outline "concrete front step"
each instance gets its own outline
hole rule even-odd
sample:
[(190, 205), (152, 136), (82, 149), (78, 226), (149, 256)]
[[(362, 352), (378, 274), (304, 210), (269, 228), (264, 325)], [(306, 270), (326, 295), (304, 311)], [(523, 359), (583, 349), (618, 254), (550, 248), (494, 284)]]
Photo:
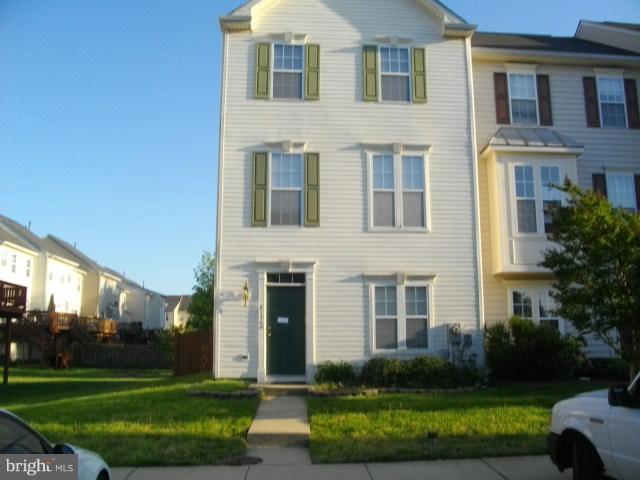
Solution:
[(250, 444), (256, 446), (272, 445), (279, 446), (305, 446), (309, 443), (310, 427), (308, 422), (306, 401), (303, 397), (285, 396), (277, 396), (275, 397), (264, 397), (259, 406), (256, 415), (247, 435), (247, 439)]

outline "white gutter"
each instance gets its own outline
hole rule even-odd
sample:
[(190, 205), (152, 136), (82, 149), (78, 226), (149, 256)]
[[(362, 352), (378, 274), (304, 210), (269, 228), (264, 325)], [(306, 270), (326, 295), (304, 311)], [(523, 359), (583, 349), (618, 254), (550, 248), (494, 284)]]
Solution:
[[(471, 139), (473, 184), (473, 191), (475, 231), (476, 271), (476, 275), (478, 298), (478, 303), (477, 301), (479, 329), (484, 330), (485, 322), (482, 253), (481, 225), (480, 212), (479, 183), (479, 179), (478, 164), (479, 160), (477, 144), (476, 129), (475, 95), (474, 90), (471, 37), (467, 37), (465, 41), (469, 106), (469, 124)], [(483, 345), (483, 357), (482, 362), (484, 362), (484, 342)]]
[(221, 258), (221, 232), (223, 205), (223, 178), (224, 148), (226, 105), (227, 72), (228, 50), (228, 32), (223, 30), (223, 48), (221, 75), (221, 93), (219, 139), (218, 178), (217, 207), (216, 240), (215, 263), (214, 306), (214, 317), (213, 315), (214, 328), (213, 351), (214, 351), (213, 368), (213, 374), (215, 378), (219, 378), (220, 374), (219, 362), (220, 352), (220, 323), (221, 317), (219, 307), (222, 263)]
[(527, 50), (511, 48), (472, 47), (472, 56), (473, 60), (492, 60), (497, 61), (514, 60), (526, 61), (537, 60), (541, 62), (548, 63), (584, 65), (591, 65), (594, 63), (614, 65), (628, 66), (636, 68), (640, 65), (640, 55), (621, 55), (565, 52), (534, 50)]

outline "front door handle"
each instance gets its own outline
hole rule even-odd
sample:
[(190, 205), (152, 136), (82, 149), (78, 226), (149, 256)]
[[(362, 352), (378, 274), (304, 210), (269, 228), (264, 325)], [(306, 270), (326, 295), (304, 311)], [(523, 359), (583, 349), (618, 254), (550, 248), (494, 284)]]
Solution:
[(272, 330), (270, 326), (267, 329), (267, 336), (270, 337), (271, 337), (272, 333)]

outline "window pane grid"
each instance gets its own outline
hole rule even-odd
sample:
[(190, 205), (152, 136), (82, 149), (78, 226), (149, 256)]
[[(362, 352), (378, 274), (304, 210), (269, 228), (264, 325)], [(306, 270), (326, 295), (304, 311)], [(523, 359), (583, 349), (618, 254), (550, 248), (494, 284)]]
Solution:
[(607, 192), (610, 202), (616, 207), (625, 209), (635, 213), (636, 210), (636, 204), (634, 178), (631, 174), (617, 173), (619, 174), (612, 173), (614, 174), (607, 174)]
[(387, 101), (400, 101), (405, 102), (410, 101), (410, 65), (409, 50), (405, 48), (380, 47), (381, 77), (381, 99)]
[(562, 198), (562, 192), (553, 186), (560, 186), (560, 168), (556, 166), (542, 166), (540, 169), (540, 175), (544, 221), (545, 233), (550, 233), (552, 230), (552, 221), (550, 212), (552, 208), (561, 204)]
[(532, 166), (515, 166), (514, 170), (515, 182), (515, 189), (517, 216), (517, 228), (519, 233), (537, 233), (537, 225), (534, 178)]
[(409, 60), (409, 52), (407, 48), (380, 47), (381, 69), (382, 73), (395, 73), (408, 75), (410, 71)]
[(375, 323), (376, 327), (375, 344), (375, 349), (397, 349), (397, 291), (395, 286), (377, 286), (375, 289), (375, 308), (376, 314)]
[(520, 123), (537, 124), (537, 99), (534, 74), (509, 74), (509, 91), (510, 95), (512, 119), (514, 123)]
[(626, 123), (625, 96), (623, 82), (621, 78), (608, 78), (598, 78), (598, 93), (603, 126), (612, 127), (626, 127)]
[(520, 317), (529, 319), (533, 319), (532, 297), (530, 293), (525, 291), (513, 291), (512, 296), (512, 300), (513, 314)]
[(273, 153), (271, 157), (272, 162), (271, 181), (271, 225), (301, 225), (302, 200), (302, 183), (303, 179), (302, 166), (302, 154)]
[(288, 45), (276, 44), (274, 47), (274, 71), (283, 71), (302, 72), (303, 66), (303, 47), (300, 45)]

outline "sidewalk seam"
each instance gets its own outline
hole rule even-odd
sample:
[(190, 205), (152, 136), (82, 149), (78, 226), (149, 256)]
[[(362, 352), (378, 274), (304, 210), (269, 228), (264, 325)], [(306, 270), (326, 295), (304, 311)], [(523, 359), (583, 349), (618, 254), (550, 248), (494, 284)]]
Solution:
[(509, 478), (496, 468), (489, 463), (483, 458), (478, 459), (487, 466), (505, 480), (509, 480)]
[(247, 480), (248, 476), (248, 474), (250, 470), (252, 467), (253, 466), (249, 465), (246, 470), (244, 475), (243, 480)]
[(137, 467), (133, 467), (132, 469), (127, 475), (124, 480), (128, 480), (131, 475), (139, 468)]
[(373, 480), (373, 477), (369, 469), (368, 463), (365, 462), (364, 465), (366, 471), (370, 479), (371, 480)]

